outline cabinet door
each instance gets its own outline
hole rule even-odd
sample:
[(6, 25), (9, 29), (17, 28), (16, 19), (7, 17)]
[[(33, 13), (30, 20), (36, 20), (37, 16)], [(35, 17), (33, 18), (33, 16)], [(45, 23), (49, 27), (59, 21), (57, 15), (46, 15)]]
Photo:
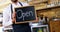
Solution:
[(58, 21), (50, 21), (49, 25), (50, 27), (50, 32), (60, 32), (60, 20), (56, 20)]

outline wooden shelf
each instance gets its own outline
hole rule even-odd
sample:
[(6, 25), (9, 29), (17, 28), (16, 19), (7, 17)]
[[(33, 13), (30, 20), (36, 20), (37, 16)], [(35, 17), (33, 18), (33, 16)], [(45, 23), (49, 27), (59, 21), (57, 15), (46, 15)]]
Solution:
[(38, 10), (47, 9), (51, 8), (60, 7), (60, 5), (55, 6), (46, 7), (35, 9)]
[(34, 1), (33, 4), (45, 3), (48, 1)]
[(41, 1), (43, 0), (33, 0), (30, 2), (28, 2), (29, 4), (34, 5), (42, 3), (47, 3), (49, 1), (45, 0)]
[(59, 2), (59, 0), (48, 0), (48, 4), (55, 4)]
[(60, 5), (56, 6), (51, 6), (40, 8), (39, 8), (36, 10), (38, 18), (40, 15), (40, 14), (44, 14), (43, 15), (48, 17), (49, 18), (56, 17), (60, 18), (60, 13), (59, 15), (60, 11), (59, 12), (60, 8)]

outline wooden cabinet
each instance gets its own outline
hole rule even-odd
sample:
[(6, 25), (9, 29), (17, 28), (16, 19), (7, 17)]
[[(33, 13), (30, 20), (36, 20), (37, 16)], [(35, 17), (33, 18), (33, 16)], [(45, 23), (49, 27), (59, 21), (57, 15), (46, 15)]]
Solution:
[(57, 21), (50, 21), (49, 24), (50, 28), (50, 32), (60, 32), (60, 20), (55, 20)]

